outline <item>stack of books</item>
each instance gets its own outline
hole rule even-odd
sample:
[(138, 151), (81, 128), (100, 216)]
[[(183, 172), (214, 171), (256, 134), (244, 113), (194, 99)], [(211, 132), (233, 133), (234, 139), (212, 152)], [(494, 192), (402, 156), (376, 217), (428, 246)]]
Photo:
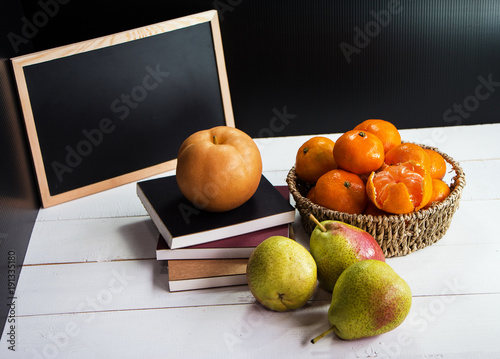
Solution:
[(257, 245), (267, 238), (277, 235), (293, 237), (292, 224), (295, 218), (295, 210), (289, 201), (288, 186), (274, 186), (263, 176), (256, 192), (252, 198), (238, 208), (225, 212), (208, 212), (197, 208), (184, 197), (178, 187), (175, 175), (156, 179), (137, 182), (137, 194), (160, 234), (156, 252), (158, 260), (168, 260), (169, 286), (170, 291), (176, 291), (246, 284), (246, 265), (251, 254)]

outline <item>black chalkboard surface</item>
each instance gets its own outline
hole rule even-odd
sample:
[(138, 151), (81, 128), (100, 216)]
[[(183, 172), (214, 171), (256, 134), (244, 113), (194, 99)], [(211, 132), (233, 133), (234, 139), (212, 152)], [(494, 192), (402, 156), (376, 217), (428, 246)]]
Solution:
[(147, 177), (174, 168), (178, 150), (183, 140), (196, 131), (220, 125), (234, 126), (216, 11), (202, 13), (80, 43), (12, 59), (44, 206), (46, 207)]

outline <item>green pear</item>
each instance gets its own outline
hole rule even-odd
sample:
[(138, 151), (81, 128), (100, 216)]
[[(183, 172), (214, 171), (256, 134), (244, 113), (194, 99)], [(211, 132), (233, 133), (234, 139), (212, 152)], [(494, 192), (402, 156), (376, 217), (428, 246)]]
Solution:
[(304, 306), (314, 293), (317, 283), (317, 269), (315, 261), (307, 249), (297, 242), (289, 238), (281, 236), (273, 236), (266, 239), (255, 248), (249, 259), (246, 273), (249, 287), (254, 297), (264, 306), (275, 311), (286, 311)]
[(385, 256), (380, 246), (374, 238), (367, 232), (359, 228), (339, 221), (329, 220), (320, 223), (313, 217), (310, 218), (318, 224), (310, 235), (310, 252), (317, 263), (319, 286), (331, 293), (340, 274), (352, 264), (359, 261), (369, 259), (374, 259), (385, 262)]
[(331, 304), (327, 313), (331, 328), (311, 341), (315, 343), (325, 335), (332, 331), (341, 339), (350, 340), (379, 335), (391, 331), (400, 325), (406, 318), (410, 310), (412, 299), (411, 291), (408, 285), (387, 263), (376, 260), (364, 260), (351, 265), (341, 274), (333, 290)]

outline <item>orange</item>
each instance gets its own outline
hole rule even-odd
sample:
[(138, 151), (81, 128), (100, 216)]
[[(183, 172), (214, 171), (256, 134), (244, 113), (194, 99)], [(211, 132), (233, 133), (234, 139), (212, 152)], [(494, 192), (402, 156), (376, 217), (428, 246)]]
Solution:
[(422, 147), (416, 144), (410, 143), (403, 143), (395, 147), (385, 154), (385, 163), (389, 165), (395, 165), (403, 163), (408, 161), (412, 161), (422, 165), (426, 171), (430, 171), (431, 160), (429, 156)]
[(312, 187), (308, 192), (306, 196), (306, 198), (308, 198), (311, 202), (315, 203), (315, 187)]
[(340, 169), (335, 169), (324, 174), (317, 182), (314, 196), (316, 203), (322, 206), (334, 210), (354, 214), (359, 214), (363, 212), (368, 202), (365, 186), (359, 176), (353, 173)]
[(387, 153), (391, 149), (402, 143), (401, 142), (401, 137), (399, 132), (397, 128), (390, 122), (380, 119), (369, 119), (357, 125), (354, 129), (366, 131), (374, 134), (382, 141), (384, 148), (384, 152)]
[(448, 185), (443, 181), (439, 179), (432, 179), (432, 186), (433, 184), (432, 194), (431, 198), (428, 203), (424, 208), (429, 208), (432, 204), (441, 202), (448, 197), (448, 196), (451, 192), (451, 191)]
[(391, 165), (378, 172), (373, 172), (370, 176), (366, 185), (366, 188), (369, 199), (380, 209), (389, 213), (400, 214), (409, 213), (423, 208), (430, 200), (432, 193), (432, 179), (427, 171), (420, 164), (410, 161), (395, 165)]
[(329, 171), (337, 168), (333, 153), (335, 142), (328, 138), (320, 136), (316, 136), (305, 142), (299, 149), (296, 155), (295, 170), (297, 175), (303, 182), (314, 183), (318, 180), (320, 176)]
[(424, 149), (424, 150), (429, 156), (431, 161), (430, 162), (430, 174), (432, 178), (439, 179), (443, 179), (446, 173), (446, 162), (441, 154), (431, 149)]
[(335, 160), (339, 168), (357, 174), (366, 174), (376, 170), (384, 163), (384, 148), (380, 139), (375, 135), (369, 132), (358, 130), (350, 130), (341, 135), (337, 141), (333, 150)]

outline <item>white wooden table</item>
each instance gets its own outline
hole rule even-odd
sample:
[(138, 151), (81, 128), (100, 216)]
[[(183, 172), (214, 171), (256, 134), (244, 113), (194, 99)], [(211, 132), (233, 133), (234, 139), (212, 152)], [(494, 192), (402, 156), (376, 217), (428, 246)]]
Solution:
[[(446, 235), (436, 244), (404, 257), (386, 260), (410, 285), (413, 295), (411, 313), (403, 324), (391, 332), (375, 337), (354, 341), (342, 341), (331, 335), (314, 344), (309, 344), (311, 338), (328, 328), (327, 311), (331, 300), (326, 292), (318, 290), (306, 307), (299, 310), (281, 313), (272, 312), (257, 304), (247, 286), (169, 293), (167, 282), (167, 266), (154, 259), (158, 233), (136, 195), (134, 183), (40, 211), (34, 229), (16, 291), (15, 327), (15, 352), (9, 349), (8, 322), (0, 346), (0, 358), (164, 358), (197, 357), (288, 358), (500, 358), (500, 238), (498, 226), (500, 210), (500, 165), (499, 124), (462, 127), (433, 128), (400, 131), (404, 140), (433, 145), (459, 161), (466, 174), (466, 185), (459, 208)], [(274, 184), (285, 184), (286, 174), (294, 163), (296, 151), (310, 136), (256, 139), (263, 155), (264, 173)], [(307, 245), (307, 237), (302, 229), (297, 215), (295, 226), (297, 240)], [(329, 134), (335, 141), (340, 134)]]

